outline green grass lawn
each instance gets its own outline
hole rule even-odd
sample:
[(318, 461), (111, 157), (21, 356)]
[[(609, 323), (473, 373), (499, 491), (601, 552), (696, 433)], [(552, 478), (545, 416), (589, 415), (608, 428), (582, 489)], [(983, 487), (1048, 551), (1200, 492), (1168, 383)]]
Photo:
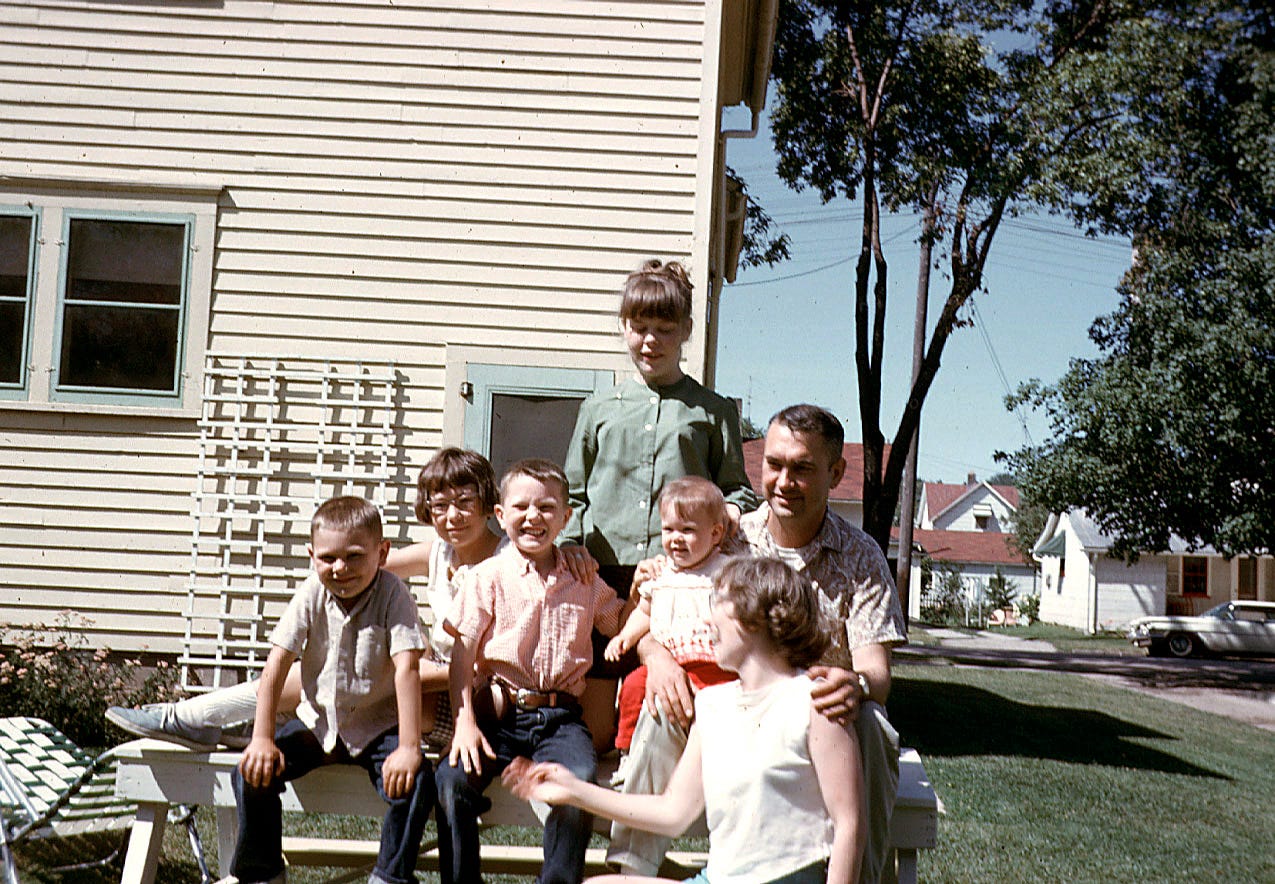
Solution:
[[(905, 744), (918, 749), (947, 813), (939, 820), (939, 846), (920, 855), (922, 882), (1275, 881), (1275, 852), (1270, 847), (1275, 829), (1275, 734), (1070, 673), (997, 670), (910, 663), (898, 664), (890, 709)], [(357, 818), (293, 817), (286, 823), (291, 834), (375, 839), (378, 821)], [(169, 827), (160, 884), (197, 881), (183, 830)], [(211, 812), (202, 810), (199, 824), (214, 867), (216, 837)], [(507, 843), (538, 843), (539, 832), (513, 829), (491, 834)], [(321, 880), (316, 871), (295, 869), (289, 879), (295, 884)], [(525, 879), (490, 877), (491, 884)], [(89, 880), (77, 874), (64, 881)], [(50, 880), (36, 873), (29, 880)]]
[(947, 812), (939, 824), (939, 848), (921, 853), (920, 876), (926, 882), (1059, 881), (1275, 881), (1275, 852), (1270, 848), (1275, 821), (1275, 734), (1072, 674), (975, 669), (940, 665), (898, 665), (890, 709), (905, 744), (918, 749)]

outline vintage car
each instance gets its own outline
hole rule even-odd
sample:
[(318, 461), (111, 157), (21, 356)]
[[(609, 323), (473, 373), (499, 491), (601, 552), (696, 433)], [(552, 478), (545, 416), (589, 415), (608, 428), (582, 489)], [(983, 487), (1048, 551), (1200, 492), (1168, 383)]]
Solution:
[(1275, 656), (1275, 601), (1227, 601), (1195, 616), (1154, 616), (1139, 618), (1131, 622), (1127, 636), (1136, 646), (1148, 648), (1150, 655), (1184, 657), (1206, 654), (1234, 655), (1247, 654)]

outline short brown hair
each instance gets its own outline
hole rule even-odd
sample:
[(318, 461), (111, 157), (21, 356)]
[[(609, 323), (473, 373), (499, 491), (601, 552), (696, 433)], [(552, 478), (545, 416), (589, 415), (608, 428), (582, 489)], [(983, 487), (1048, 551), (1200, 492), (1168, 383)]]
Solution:
[(569, 502), (569, 485), (563, 469), (554, 462), (540, 458), (525, 458), (514, 463), (505, 471), (500, 483), (500, 494), (503, 501), (509, 483), (513, 478), (521, 476), (532, 478), (544, 484), (555, 483), (559, 486), (564, 503)]
[(735, 619), (748, 630), (765, 634), (777, 650), (791, 666), (804, 668), (817, 663), (831, 644), (830, 624), (821, 609), (816, 591), (808, 577), (780, 560), (772, 558), (734, 558), (727, 561), (713, 579), (715, 591), (733, 603)]
[(662, 516), (668, 511), (678, 518), (692, 520), (698, 518), (705, 518), (714, 524), (725, 525), (728, 519), (724, 497), (719, 487), (707, 479), (697, 476), (687, 476), (670, 481), (664, 485), (659, 496), (660, 512)]
[(623, 289), (619, 316), (622, 321), (637, 319), (651, 319), (676, 323), (680, 326), (690, 325), (692, 315), (692, 285), (684, 267), (676, 261), (665, 263), (657, 259), (650, 259), (627, 277)]
[(792, 432), (817, 437), (823, 442), (830, 457), (829, 465), (834, 465), (843, 458), (844, 428), (840, 420), (827, 410), (811, 404), (798, 404), (783, 409), (772, 416), (767, 426), (778, 424), (782, 425)]
[(449, 488), (456, 489), (472, 485), (477, 489), (483, 514), (490, 514), (498, 500), (498, 493), (493, 469), (487, 458), (470, 450), (453, 447), (446, 447), (438, 451), (421, 470), (417, 482), (417, 498), (414, 505), (415, 516), (424, 524), (433, 524), (429, 508), (429, 497)]
[(383, 528), (380, 512), (374, 504), (362, 497), (350, 496), (338, 496), (327, 500), (316, 509), (311, 522), (311, 538), (317, 530), (339, 531), (344, 533), (367, 532), (373, 534), (379, 543), (383, 538)]

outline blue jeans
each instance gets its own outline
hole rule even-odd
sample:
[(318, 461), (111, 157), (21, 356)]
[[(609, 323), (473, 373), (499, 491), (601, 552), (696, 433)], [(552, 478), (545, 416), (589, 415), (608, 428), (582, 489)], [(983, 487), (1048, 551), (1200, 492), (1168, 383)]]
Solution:
[[(770, 881), (765, 884), (826, 884), (828, 867), (828, 860), (814, 863)], [(690, 878), (684, 879), (684, 884), (711, 884), (705, 869), (701, 869), (698, 873)]]
[[(472, 775), (442, 759), (435, 777), (438, 795), (438, 829), (440, 877), (443, 884), (480, 884), (478, 818), (491, 804), (481, 795), (493, 778), (517, 756), (562, 764), (581, 779), (592, 782), (596, 775), (597, 762), (590, 732), (581, 719), (579, 706), (524, 711), (516, 709), (501, 722), (481, 727), (497, 758), (484, 760), (481, 775)], [(552, 809), (544, 825), (544, 863), (538, 881), (542, 884), (578, 884), (583, 878), (585, 855), (592, 828), (592, 816), (577, 808), (563, 805)]]
[(239, 811), (239, 831), (231, 872), (242, 881), (268, 881), (283, 871), (281, 794), (286, 781), (298, 778), (318, 767), (330, 764), (355, 764), (366, 770), (379, 795), (389, 805), (383, 821), (380, 848), (373, 874), (374, 878), (393, 884), (409, 884), (416, 880), (414, 870), (424, 829), (433, 805), (433, 781), (431, 763), (423, 757), (410, 794), (392, 800), (385, 795), (382, 774), (383, 763), (400, 744), (396, 728), (379, 735), (360, 755), (352, 757), (341, 741), (330, 755), (325, 753), (319, 740), (312, 731), (298, 720), (291, 720), (277, 731), (275, 742), (285, 758), (284, 772), (264, 788), (250, 787), (236, 768), (232, 780)]

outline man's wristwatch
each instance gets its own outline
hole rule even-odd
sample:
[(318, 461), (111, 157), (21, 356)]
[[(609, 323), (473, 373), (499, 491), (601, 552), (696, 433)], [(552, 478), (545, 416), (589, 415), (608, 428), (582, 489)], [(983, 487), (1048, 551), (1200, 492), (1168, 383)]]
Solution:
[(864, 700), (870, 699), (870, 685), (866, 677), (862, 672), (856, 672), (858, 684), (862, 692), (862, 696), (860, 702)]

